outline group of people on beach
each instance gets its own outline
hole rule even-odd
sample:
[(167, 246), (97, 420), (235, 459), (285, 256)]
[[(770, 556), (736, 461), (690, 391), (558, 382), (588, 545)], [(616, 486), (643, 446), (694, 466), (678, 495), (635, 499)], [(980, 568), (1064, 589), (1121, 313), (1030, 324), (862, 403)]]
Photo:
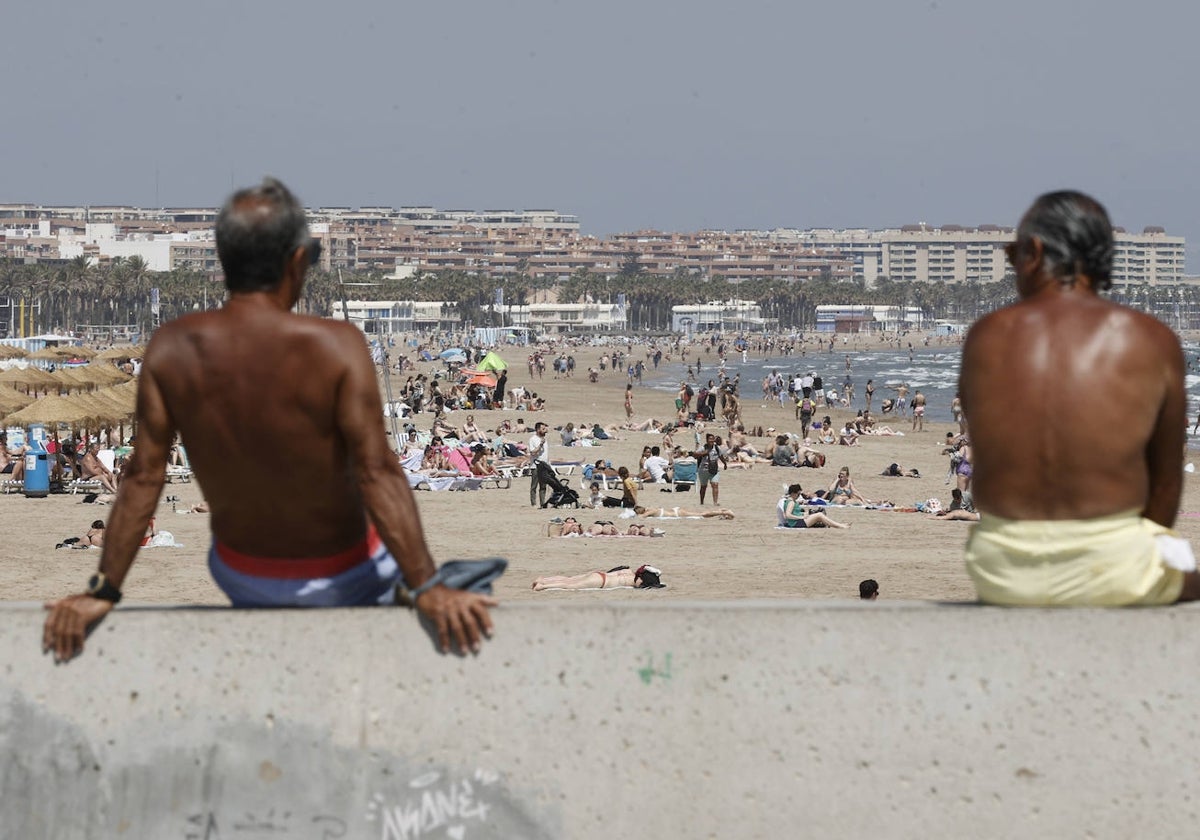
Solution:
[[(42, 645), (61, 661), (79, 654), (88, 631), (113, 609), (163, 488), (168, 455), (177, 431), (212, 507), (211, 573), (236, 607), (395, 604), (399, 593), (432, 623), (441, 648), (477, 651), (492, 627), (490, 595), (447, 586), (429, 552), (411, 489), (383, 430), (383, 407), (370, 354), (357, 326), (293, 313), (308, 268), (319, 260), (320, 243), (310, 236), (302, 206), (282, 183), (268, 178), (260, 186), (235, 192), (218, 216), (215, 237), (229, 295), (221, 309), (184, 316), (159, 328), (147, 348), (139, 384), (137, 446), (127, 461), (105, 532), (99, 565), (83, 591), (48, 604)], [(975, 322), (963, 348), (960, 398), (970, 436), (960, 441), (956, 483), (967, 463), (972, 505), (981, 514), (965, 547), (966, 568), (982, 601), (999, 604), (1163, 604), (1200, 598), (1200, 578), (1189, 546), (1171, 531), (1180, 501), (1185, 424), (1184, 361), (1177, 337), (1149, 316), (1107, 301), (1098, 293), (1112, 285), (1112, 224), (1100, 203), (1078, 192), (1041, 195), (1021, 220), (1008, 253), (1020, 300)], [(661, 586), (660, 571), (646, 566), (535, 580), (535, 587)], [(783, 528), (843, 527), (821, 512), (807, 512), (793, 483), (778, 514)], [(699, 456), (702, 503), (709, 485), (717, 502), (719, 468), (729, 460), (709, 432)], [(1013, 416), (1013, 406), (1035, 406), (1049, 418), (1032, 440)], [(840, 499), (861, 498), (844, 470), (829, 491)], [(268, 467), (258, 445), (264, 433), (274, 442)], [(275, 488), (289, 486), (290, 504), (278, 504)], [(545, 440), (544, 423), (533, 434)]]

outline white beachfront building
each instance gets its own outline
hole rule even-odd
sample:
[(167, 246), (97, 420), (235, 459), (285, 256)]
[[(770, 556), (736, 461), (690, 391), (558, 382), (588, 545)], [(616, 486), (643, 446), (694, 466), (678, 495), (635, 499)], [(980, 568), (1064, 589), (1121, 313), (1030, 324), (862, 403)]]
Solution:
[[(490, 308), (479, 311), (478, 323), (485, 326), (494, 320), (498, 326), (501, 321), (508, 326), (525, 328), (539, 334), (618, 332), (627, 329), (626, 308), (618, 303), (535, 303), (524, 305), (503, 306), (493, 313)], [(367, 335), (458, 329), (464, 325), (456, 302), (440, 301), (351, 301), (346, 302), (344, 314), (341, 303), (334, 303), (332, 317), (339, 320), (346, 318), (359, 326)]]
[(676, 332), (742, 332), (746, 331), (760, 332), (775, 324), (775, 319), (763, 318), (761, 307), (757, 302), (733, 299), (726, 301), (712, 301), (705, 303), (674, 305), (672, 309), (672, 330)]
[(924, 328), (927, 320), (918, 306), (851, 304), (839, 305), (831, 304), (816, 306), (816, 332), (854, 332), (885, 331), (890, 332)]

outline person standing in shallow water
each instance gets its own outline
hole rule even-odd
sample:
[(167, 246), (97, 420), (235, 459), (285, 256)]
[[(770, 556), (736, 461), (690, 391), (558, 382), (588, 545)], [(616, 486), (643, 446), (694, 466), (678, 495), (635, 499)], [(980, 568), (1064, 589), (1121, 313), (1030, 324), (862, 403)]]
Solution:
[[(1097, 201), (1081, 193), (1066, 191), (1042, 195), (1026, 213), (1007, 252), (1015, 273), (1019, 301), (978, 320), (965, 339), (959, 391), (970, 429), (973, 497), (981, 518), (968, 539), (965, 562), (982, 601), (1019, 605), (1112, 605), (1161, 604), (1200, 598), (1200, 581), (1190, 547), (1170, 530), (1179, 508), (1186, 409), (1183, 354), (1177, 337), (1158, 320), (1107, 300), (1100, 293), (1111, 287), (1114, 236), (1107, 212)], [(1014, 408), (1026, 407), (1019, 423)]]

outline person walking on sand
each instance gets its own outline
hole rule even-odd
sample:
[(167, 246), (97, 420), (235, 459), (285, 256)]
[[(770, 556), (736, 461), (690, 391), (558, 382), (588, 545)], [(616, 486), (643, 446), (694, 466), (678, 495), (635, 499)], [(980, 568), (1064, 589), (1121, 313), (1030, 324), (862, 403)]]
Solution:
[(705, 504), (706, 491), (711, 483), (713, 501), (714, 505), (719, 505), (719, 471), (722, 464), (728, 467), (728, 462), (720, 446), (718, 438), (712, 433), (706, 433), (704, 448), (692, 453), (697, 460), (698, 464), (699, 490), (700, 504)]
[[(1016, 275), (1017, 302), (983, 317), (973, 325), (964, 343), (960, 383), (961, 404), (970, 424), (973, 498), (982, 518), (968, 537), (964, 561), (981, 601), (1014, 605), (1134, 605), (1163, 604), (1200, 598), (1200, 580), (1190, 546), (1171, 530), (1180, 506), (1186, 403), (1183, 354), (1177, 336), (1159, 320), (1104, 299), (1099, 293), (1110, 288), (1114, 252), (1112, 223), (1101, 203), (1079, 192), (1063, 191), (1041, 195), (1023, 217), (1007, 253)], [(1036, 434), (1029, 435), (1030, 422), (1014, 422), (1014, 406), (1026, 407)]]
[[(394, 603), (398, 584), (416, 591), (415, 608), (433, 623), (442, 649), (477, 650), (492, 626), (488, 609), (496, 600), (438, 585), (426, 588), (436, 572), (409, 484), (386, 436), (375, 369), (361, 331), (351, 323), (294, 314), (309, 266), (317, 262), (319, 242), (310, 237), (303, 206), (281, 182), (267, 177), (260, 186), (236, 192), (219, 212), (215, 241), (229, 295), (221, 309), (185, 315), (158, 328), (146, 349), (137, 395), (137, 445), (127, 465), (108, 523), (99, 568), (84, 592), (49, 603), (41, 644), (61, 662), (82, 652), (86, 632), (113, 609), (163, 488), (168, 451), (178, 430), (210, 507), (213, 541), (208, 560), (214, 580), (236, 606), (326, 606)], [(262, 458), (262, 440), (271, 440), (271, 459)], [(280, 487), (287, 487), (287, 504), (279, 504)]]
[(633, 387), (631, 383), (627, 385), (625, 392), (624, 407), (627, 421), (631, 419), (633, 414)]

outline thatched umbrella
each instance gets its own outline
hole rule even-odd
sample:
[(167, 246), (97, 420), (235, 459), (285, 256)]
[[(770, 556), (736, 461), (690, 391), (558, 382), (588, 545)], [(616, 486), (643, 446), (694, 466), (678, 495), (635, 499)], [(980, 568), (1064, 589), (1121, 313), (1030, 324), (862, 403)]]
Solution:
[(71, 391), (90, 390), (96, 387), (95, 381), (84, 377), (81, 372), (83, 368), (61, 368), (51, 374), (55, 379), (59, 381), (61, 389)]
[(56, 348), (47, 346), (28, 354), (27, 358), (34, 360), (53, 361), (58, 361), (61, 357)]
[(4, 421), (6, 425), (25, 425), (33, 423), (78, 425), (95, 418), (89, 409), (73, 398), (50, 395), (37, 400), (25, 407), (7, 416)]
[(22, 348), (16, 346), (0, 344), (0, 359), (8, 359), (25, 357), (28, 351)]
[(13, 383), (19, 383), (24, 385), (47, 386), (52, 385), (57, 386), (59, 381), (54, 375), (46, 371), (31, 366), (24, 368), (11, 368), (0, 372), (0, 382)]
[(98, 385), (108, 385), (126, 382), (130, 380), (130, 375), (119, 370), (106, 362), (92, 362), (85, 366), (73, 367), (68, 369), (72, 374), (84, 382), (88, 382)]
[(99, 351), (89, 347), (80, 345), (60, 345), (53, 348), (61, 358), (92, 359), (98, 355)]
[(110, 347), (100, 352), (92, 358), (95, 360), (102, 360), (107, 361), (123, 359), (141, 358), (143, 351), (141, 347), (128, 345), (130, 346)]
[(0, 386), (0, 416), (17, 410), (31, 403), (35, 398), (11, 388)]
[(134, 415), (134, 405), (130, 402), (110, 393), (113, 389), (103, 389), (86, 394), (75, 394), (71, 399), (79, 404), (89, 416), (102, 423), (124, 423), (130, 421)]

